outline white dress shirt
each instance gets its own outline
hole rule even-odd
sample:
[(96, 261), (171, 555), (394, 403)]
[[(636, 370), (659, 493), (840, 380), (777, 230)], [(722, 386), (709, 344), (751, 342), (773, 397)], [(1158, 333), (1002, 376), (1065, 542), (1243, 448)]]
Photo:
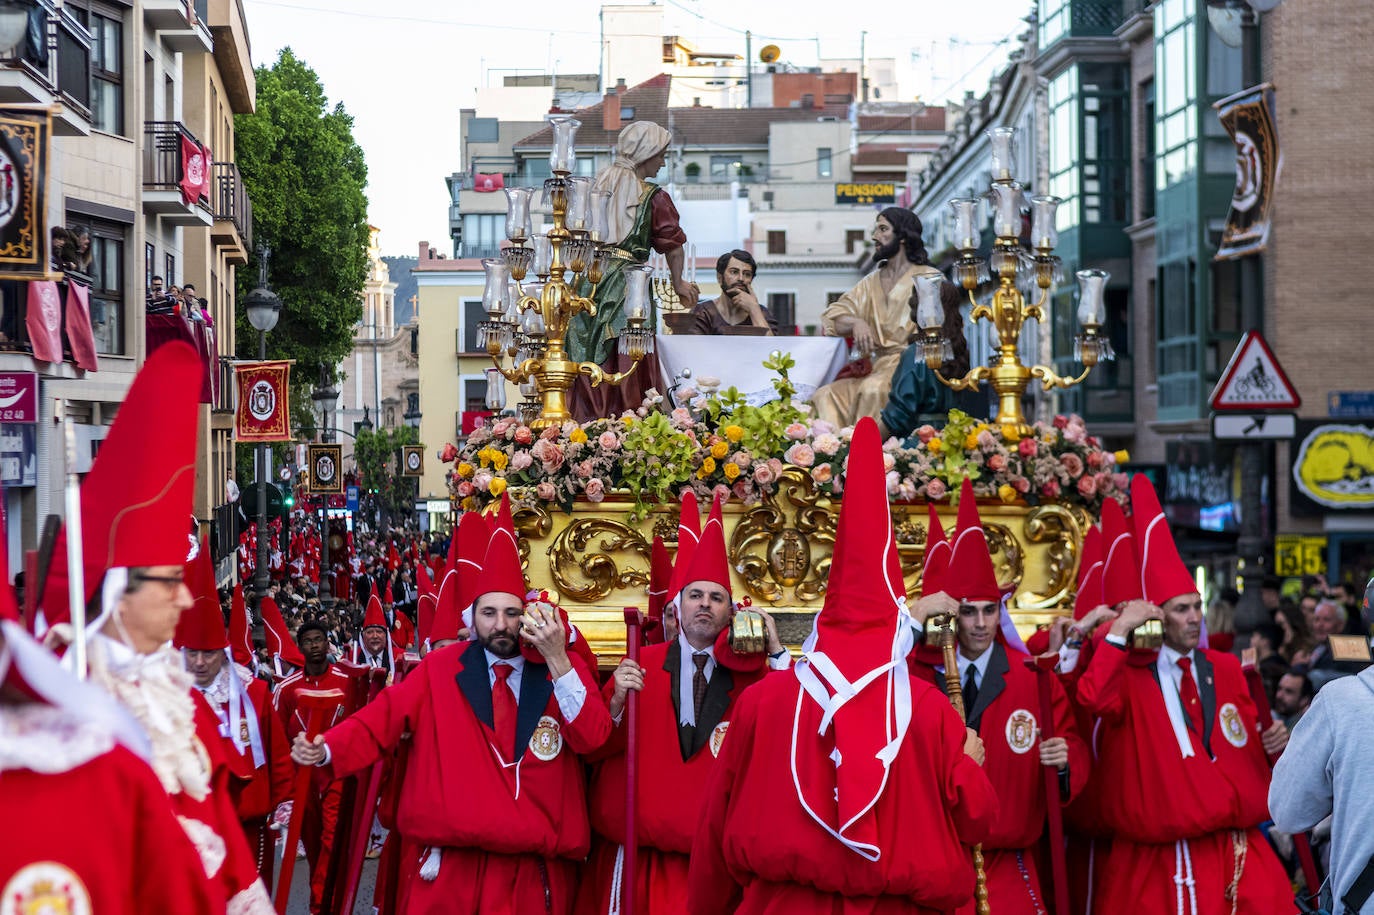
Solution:
[(697, 655), (704, 655), (708, 659), (703, 670), (708, 686), (716, 666), (714, 651), (714, 643), (705, 649), (696, 650), (690, 644), (680, 630), (678, 640), (681, 651), (681, 661), (679, 675), (679, 725), (696, 726), (695, 714), (693, 685), (696, 667), (693, 658)]
[[(587, 691), (575, 669), (571, 669), (553, 682), (553, 690), (565, 722), (570, 724), (580, 712), (586, 699)], [(525, 659), (523, 655), (518, 654), (512, 658), (506, 659), (500, 658), (484, 650), (488, 666), (489, 684), (495, 686), (496, 676), (493, 666), (498, 663), (509, 664), (513, 669), (507, 680), (507, 684), (514, 694), (518, 703)]]
[[(981, 689), (984, 682), (988, 665), (993, 652), (991, 646), (975, 660), (970, 660), (964, 655), (962, 648), (958, 649), (956, 657), (961, 687), (967, 682), (968, 671), (971, 666), (975, 671), (974, 680), (975, 686)], [(943, 675), (946, 667), (942, 664), (936, 666), (936, 670)]]
[(1189, 723), (1181, 695), (1181, 688), (1183, 673), (1177, 662), (1181, 658), (1187, 657), (1193, 665), (1193, 677), (1200, 699), (1202, 686), (1196, 666), (1196, 653), (1192, 651), (1182, 654), (1163, 644), (1155, 664), (1165, 704), (1181, 755), (1185, 758), (1195, 755), (1189, 731)]

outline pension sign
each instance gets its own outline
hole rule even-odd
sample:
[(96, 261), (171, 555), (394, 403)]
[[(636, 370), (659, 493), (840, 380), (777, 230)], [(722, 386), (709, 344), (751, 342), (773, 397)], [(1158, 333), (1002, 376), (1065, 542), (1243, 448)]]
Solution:
[(835, 204), (891, 204), (895, 202), (896, 184), (889, 182), (877, 182), (875, 183), (836, 183), (835, 188)]

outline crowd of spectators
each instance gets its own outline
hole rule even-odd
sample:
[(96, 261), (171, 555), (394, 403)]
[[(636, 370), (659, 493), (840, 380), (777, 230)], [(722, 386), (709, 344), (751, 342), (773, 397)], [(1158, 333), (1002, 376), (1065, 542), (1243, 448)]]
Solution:
[(180, 286), (175, 285), (165, 286), (164, 278), (160, 276), (153, 276), (146, 294), (146, 309), (149, 314), (174, 314), (183, 316), (193, 321), (213, 325), (213, 320), (209, 312), (207, 299), (199, 296), (195, 284), (187, 283)]

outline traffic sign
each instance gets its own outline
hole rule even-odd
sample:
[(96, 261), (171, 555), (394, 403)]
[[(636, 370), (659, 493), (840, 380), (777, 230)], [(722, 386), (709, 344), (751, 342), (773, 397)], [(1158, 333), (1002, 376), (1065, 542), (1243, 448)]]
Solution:
[(1260, 410), (1292, 410), (1301, 406), (1301, 399), (1260, 332), (1252, 330), (1243, 337), (1212, 394), (1209, 403), (1213, 410), (1255, 411)]
[(1224, 413), (1212, 415), (1213, 438), (1221, 441), (1282, 440), (1294, 438), (1296, 433), (1296, 417), (1292, 414), (1258, 414)]
[(345, 506), (347, 510), (355, 512), (359, 510), (360, 498), (360, 490), (358, 486), (354, 485), (350, 485), (345, 487), (346, 502)]
[(1332, 391), (1327, 394), (1328, 408), (1328, 416), (1333, 418), (1356, 419), (1374, 417), (1374, 391)]

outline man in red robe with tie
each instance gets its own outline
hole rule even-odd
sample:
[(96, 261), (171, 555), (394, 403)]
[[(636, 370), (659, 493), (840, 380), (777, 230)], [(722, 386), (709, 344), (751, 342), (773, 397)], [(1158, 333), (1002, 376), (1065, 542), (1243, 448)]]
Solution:
[(407, 839), (425, 846), (424, 862), (405, 890), (405, 912), (456, 915), (566, 915), (572, 910), (577, 866), (588, 852), (589, 836), (581, 757), (605, 743), (612, 724), (591, 672), (576, 652), (570, 652), (559, 614), (538, 606), (526, 613), (525, 586), (508, 501), (505, 497), (482, 567), (473, 614), (473, 640), (430, 651), (415, 672), (313, 743), (298, 737), (292, 750), (295, 760), (341, 776), (360, 771), (394, 748), (404, 732), (412, 732), (413, 742), (397, 813), (397, 827)]
[[(1112, 833), (1111, 851), (1095, 899), (1101, 911), (1165, 915), (1284, 915), (1293, 909), (1291, 884), (1257, 825), (1268, 819), (1267, 798), (1270, 774), (1265, 755), (1280, 753), (1287, 740), (1286, 728), (1277, 722), (1262, 732), (1239, 663), (1233, 656), (1199, 647), (1202, 618), (1201, 600), (1192, 577), (1178, 555), (1155, 492), (1147, 478), (1137, 475), (1132, 482), (1134, 544), (1139, 556), (1133, 599), (1126, 602), (1078, 683), (1078, 699), (1088, 713), (1100, 719), (1099, 764), (1106, 774), (1098, 796), (1102, 821)], [(1164, 642), (1158, 651), (1133, 648), (1127, 638), (1147, 619), (1163, 620)], [(1120, 574), (1123, 563), (1112, 561), (1131, 545), (1124, 541), (1109, 547), (1109, 576)], [(1121, 596), (1119, 583), (1106, 582), (1106, 593)]]

